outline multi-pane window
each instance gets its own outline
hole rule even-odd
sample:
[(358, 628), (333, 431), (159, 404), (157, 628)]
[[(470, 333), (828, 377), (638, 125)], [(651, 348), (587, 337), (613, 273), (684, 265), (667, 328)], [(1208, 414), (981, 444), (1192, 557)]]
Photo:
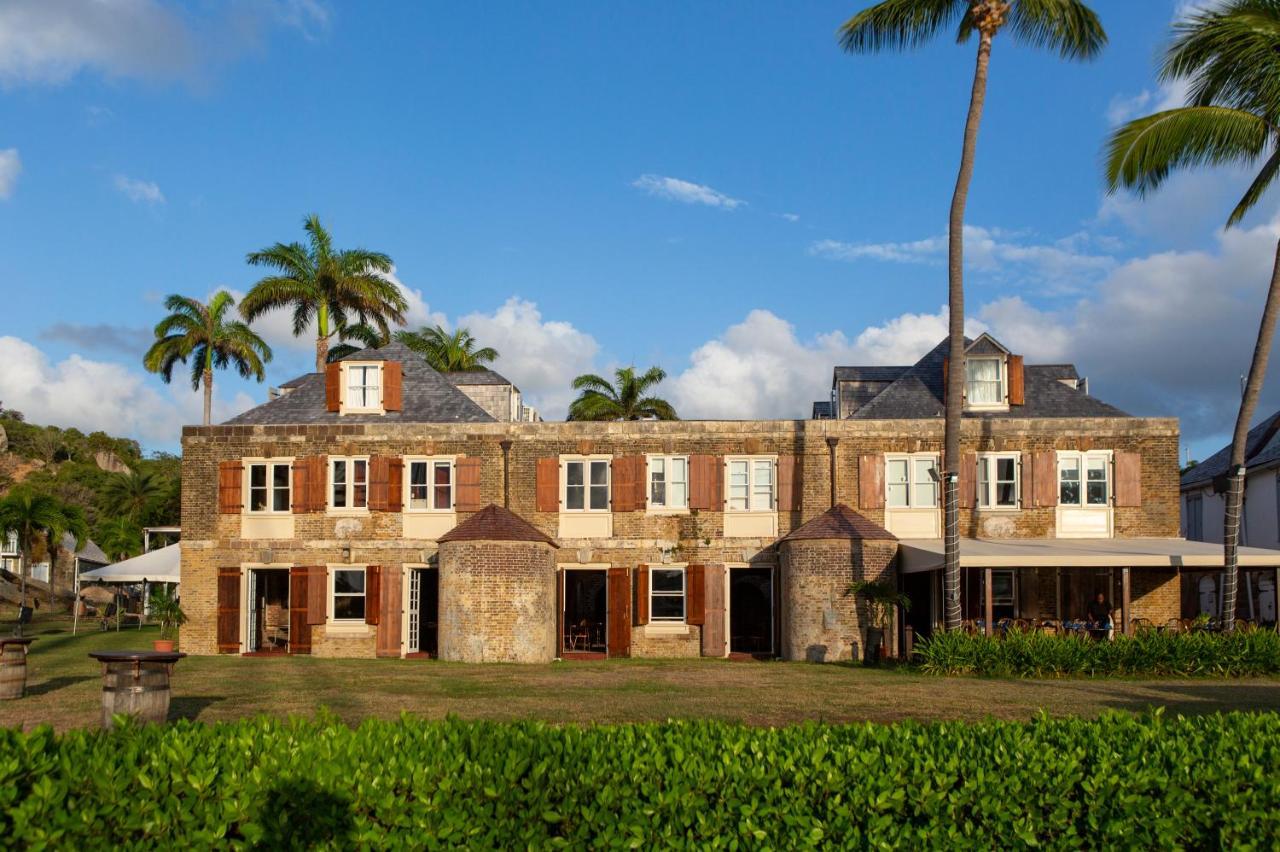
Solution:
[(775, 460), (771, 457), (729, 459), (727, 463), (727, 475), (728, 491), (727, 508), (731, 511), (773, 511), (775, 507)]
[(345, 407), (351, 409), (376, 409), (381, 407), (381, 365), (361, 365), (351, 364), (346, 366), (347, 383)]
[(1090, 453), (1060, 453), (1058, 458), (1059, 480), (1059, 504), (1065, 506), (1090, 507), (1107, 506), (1110, 500), (1109, 481), (1110, 458), (1108, 454)]
[(1003, 361), (997, 357), (966, 357), (965, 362), (966, 384), (966, 399), (970, 406), (992, 406), (1001, 405), (1005, 402), (1003, 382)]
[(365, 586), (365, 568), (338, 568), (330, 570), (333, 577), (333, 620), (338, 621), (364, 621), (366, 604)]
[(1010, 455), (982, 455), (977, 458), (977, 500), (979, 508), (1016, 508), (1018, 504), (1018, 454)]
[(651, 456), (648, 460), (648, 501), (651, 508), (683, 509), (688, 507), (688, 461), (686, 456)]
[(444, 458), (443, 460), (409, 460), (408, 493), (407, 507), (410, 511), (453, 511), (453, 462)]
[(885, 471), (886, 506), (892, 508), (936, 508), (938, 504), (939, 481), (936, 456), (931, 455), (887, 456)]
[(256, 513), (281, 512), (289, 512), (291, 508), (290, 499), (291, 462), (252, 462), (247, 464), (248, 472), (248, 511)]
[(609, 511), (610, 464), (608, 459), (575, 459), (564, 462), (564, 506), (566, 511)]
[(336, 509), (367, 509), (368, 485), (368, 460), (363, 458), (330, 458), (330, 507)]
[(650, 568), (650, 620), (658, 622), (682, 622), (685, 617), (685, 568)]

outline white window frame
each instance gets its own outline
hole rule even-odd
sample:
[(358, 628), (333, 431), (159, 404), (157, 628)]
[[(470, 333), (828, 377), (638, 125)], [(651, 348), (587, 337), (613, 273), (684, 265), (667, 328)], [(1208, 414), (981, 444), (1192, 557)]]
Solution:
[[(292, 513), (292, 467), (294, 459), (290, 458), (247, 458), (242, 460), (243, 476), (243, 500), (242, 511), (246, 514), (255, 516), (270, 515), (286, 515)], [(267, 470), (266, 490), (268, 508), (254, 510), (252, 507), (253, 490), (252, 481), (252, 468), (256, 466), (264, 466)], [(277, 488), (272, 485), (273, 479), (272, 475), (276, 467), (284, 467), (286, 471), (286, 508), (277, 510), (273, 508), (274, 504), (273, 498)]]
[[(326, 494), (328, 509), (331, 513), (367, 513), (370, 479), (370, 456), (355, 455), (357, 456), (330, 456), (327, 461)], [(348, 464), (347, 476), (345, 484), (346, 505), (339, 507), (334, 504), (334, 471), (336, 462), (344, 462)], [(365, 501), (363, 506), (353, 506), (354, 488), (354, 462), (364, 462), (365, 468)]]
[[(940, 467), (939, 454), (928, 452), (922, 453), (885, 453), (885, 506), (887, 510), (928, 509), (938, 509), (940, 502), (942, 481)], [(907, 468), (907, 501), (905, 505), (897, 505), (890, 502), (889, 495), (890, 480), (888, 475), (890, 464), (896, 461), (906, 462)], [(932, 480), (934, 497), (933, 503), (921, 503), (917, 498), (916, 464), (917, 460), (927, 460), (932, 462), (933, 470), (938, 473), (938, 479)]]
[[(367, 624), (368, 608), (369, 604), (368, 593), (368, 574), (366, 565), (337, 564), (328, 566), (327, 591), (327, 616), (329, 624), (339, 627), (357, 627), (364, 628)], [(358, 595), (344, 593), (343, 597), (363, 597), (365, 605), (365, 615), (358, 618), (337, 618), (336, 613), (336, 579), (339, 571), (360, 571), (364, 576), (364, 592)]]
[[(660, 514), (665, 513), (684, 513), (689, 511), (689, 456), (681, 454), (652, 454), (646, 456), (645, 483), (646, 507), (649, 512)], [(684, 465), (684, 502), (679, 505), (672, 505), (670, 499), (671, 472), (672, 464), (677, 459)], [(664, 472), (664, 502), (658, 503), (653, 500), (654, 461), (662, 462)]]
[[(1009, 511), (1021, 509), (1020, 483), (1021, 477), (1021, 454), (1017, 452), (1003, 453), (981, 453), (977, 455), (977, 470), (975, 474), (975, 483), (977, 491), (977, 508), (982, 511)], [(1000, 460), (1013, 460), (1013, 483), (1014, 499), (1013, 504), (999, 504), (995, 502), (996, 487), (1001, 480), (989, 478), (984, 484), (983, 477), (984, 467), (989, 465), (992, 472), (996, 472), (997, 466)]]
[[(385, 375), (384, 362), (378, 361), (341, 361), (341, 377), (340, 387), (341, 413), (385, 413)], [(355, 405), (350, 398), (350, 387), (351, 375), (353, 368), (374, 368), (377, 372), (378, 384), (375, 404), (370, 405), (366, 399), (364, 405)], [(361, 384), (361, 388), (369, 388), (371, 385)]]
[[(1114, 501), (1114, 484), (1113, 455), (1111, 450), (1095, 451), (1057, 451), (1056, 470), (1058, 489), (1058, 506), (1066, 508), (1092, 510), (1111, 509)], [(1105, 478), (1106, 493), (1104, 503), (1088, 503), (1087, 487), (1088, 481), (1088, 462), (1101, 460)], [(1078, 466), (1079, 476), (1079, 502), (1069, 503), (1062, 500), (1063, 464), (1064, 460), (1075, 460)]]
[[(443, 514), (455, 512), (457, 486), (456, 479), (456, 456), (408, 456), (403, 459), (404, 464), (402, 504), (404, 513), (421, 514)], [(427, 470), (428, 508), (415, 508), (411, 506), (412, 482), (412, 469), (414, 464), (425, 464)], [(436, 506), (436, 500), (434, 474), (438, 466), (447, 466), (449, 471), (449, 505), (444, 507)]]
[[(661, 564), (648, 566), (648, 602), (649, 620), (650, 624), (667, 625), (683, 625), (687, 624), (688, 606), (688, 588), (687, 565), (676, 565)], [(678, 571), (681, 578), (681, 589), (679, 593), (665, 591), (661, 592), (654, 592), (654, 579), (656, 571)], [(681, 614), (679, 618), (654, 616), (653, 602), (655, 597), (674, 598), (678, 597), (681, 601)]]
[[(777, 459), (776, 455), (738, 455), (725, 457), (723, 473), (724, 509), (725, 513), (742, 514), (771, 514), (777, 512), (777, 492), (778, 488)], [(733, 507), (732, 482), (733, 464), (745, 463), (747, 471), (747, 508), (737, 508)], [(763, 462), (768, 462), (770, 473), (770, 488), (767, 506), (761, 506), (757, 501), (758, 484), (757, 479), (758, 465)]]
[[(973, 356), (965, 355), (965, 371), (964, 382), (966, 407), (972, 410), (1000, 410), (1008, 408), (1009, 389), (1007, 357), (997, 355), (979, 355)], [(969, 363), (979, 361), (996, 361), (999, 365), (998, 373), (999, 377), (999, 402), (972, 402), (972, 396), (969, 392), (970, 383), (969, 374)]]
[[(612, 455), (561, 455), (559, 464), (560, 512), (568, 514), (606, 514), (612, 512)], [(583, 508), (579, 509), (570, 509), (568, 498), (568, 472), (571, 464), (583, 464)], [(604, 462), (606, 473), (604, 486), (605, 492), (605, 506), (601, 508), (591, 508), (591, 490), (593, 486), (591, 482), (591, 471), (593, 463)]]

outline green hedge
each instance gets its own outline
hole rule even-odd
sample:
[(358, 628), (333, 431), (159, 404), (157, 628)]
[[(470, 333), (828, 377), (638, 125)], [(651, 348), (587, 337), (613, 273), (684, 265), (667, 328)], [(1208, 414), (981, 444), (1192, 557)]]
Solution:
[(334, 722), (259, 718), (209, 726), (188, 722), (114, 732), (0, 731), (0, 846), (98, 849), (107, 846), (305, 846), (336, 838), (336, 846), (600, 847), (669, 845), (741, 848), (850, 847), (1006, 847), (1038, 844), (1058, 848), (1270, 846), (1280, 833), (1280, 715), (1270, 713), (1168, 718), (1158, 714), (1137, 718), (1114, 713), (1097, 720), (828, 726), (814, 723), (777, 730), (703, 721), (588, 728), (405, 719), (348, 728)]
[(1269, 630), (1248, 630), (1229, 633), (1171, 633), (1145, 631), (1132, 636), (1116, 636), (1113, 641), (1100, 641), (1078, 635), (1058, 636), (1012, 630), (1005, 638), (959, 633), (938, 633), (916, 645), (917, 660), (923, 671), (934, 674), (1037, 677), (1075, 675), (1125, 675), (1254, 676), (1280, 673), (1280, 634)]

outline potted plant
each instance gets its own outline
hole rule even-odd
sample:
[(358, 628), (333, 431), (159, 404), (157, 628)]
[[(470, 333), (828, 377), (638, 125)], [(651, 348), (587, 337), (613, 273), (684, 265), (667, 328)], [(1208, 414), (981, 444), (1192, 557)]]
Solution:
[(872, 625), (867, 630), (864, 661), (877, 663), (887, 657), (887, 646), (885, 642), (885, 632), (890, 626), (894, 607), (900, 607), (905, 611), (910, 610), (910, 600), (906, 595), (897, 591), (889, 582), (857, 581), (850, 586), (848, 592), (866, 601)]
[(161, 626), (160, 639), (153, 641), (154, 650), (162, 652), (172, 652), (174, 648), (173, 630), (183, 625), (188, 620), (180, 605), (179, 597), (167, 586), (162, 586), (153, 591), (150, 601), (150, 614), (159, 620)]

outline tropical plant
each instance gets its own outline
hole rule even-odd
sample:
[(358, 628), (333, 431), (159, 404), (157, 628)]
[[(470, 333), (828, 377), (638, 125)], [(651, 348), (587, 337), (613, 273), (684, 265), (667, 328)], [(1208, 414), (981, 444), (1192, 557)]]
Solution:
[(265, 378), (264, 364), (272, 359), (271, 348), (245, 322), (228, 319), (227, 315), (236, 302), (227, 290), (218, 290), (207, 305), (193, 298), (172, 294), (166, 298), (165, 307), (170, 313), (154, 327), (155, 341), (144, 356), (143, 362), (146, 369), (159, 374), (165, 383), (170, 382), (175, 364), (191, 361), (191, 385), (194, 390), (204, 386), (203, 423), (208, 426), (211, 422), (214, 370), (233, 366), (242, 377), (261, 381)]
[(580, 393), (569, 407), (569, 420), (585, 421), (638, 420), (644, 419), (671, 420), (679, 419), (673, 407), (665, 400), (648, 393), (667, 376), (661, 368), (653, 367), (638, 376), (632, 366), (615, 370), (615, 384), (595, 374), (579, 375), (571, 386)]
[(360, 249), (337, 250), (333, 247), (331, 235), (322, 225), (317, 215), (312, 214), (303, 221), (309, 242), (280, 243), (248, 254), (246, 260), (251, 265), (269, 268), (275, 272), (259, 280), (241, 302), (240, 310), (246, 320), (251, 321), (270, 311), (282, 308), (292, 308), (294, 336), (302, 336), (314, 320), (316, 327), (316, 370), (324, 372), (331, 338), (338, 336), (343, 329), (362, 324), (373, 325), (384, 338), (390, 333), (390, 324), (404, 324), (408, 303), (400, 289), (387, 277), (393, 270), (392, 260), (386, 254)]
[(337, 342), (329, 347), (326, 357), (327, 362), (335, 362), (364, 349), (379, 348), (386, 345), (391, 339), (389, 335), (385, 335), (378, 329), (368, 323), (358, 323), (339, 328), (336, 337)]
[(98, 538), (97, 543), (110, 558), (116, 561), (121, 561), (141, 553), (143, 544), (141, 527), (132, 518), (125, 516), (115, 516), (101, 523), (97, 531)]
[(911, 602), (908, 596), (899, 592), (888, 582), (857, 581), (850, 585), (848, 592), (862, 599), (867, 603), (872, 623), (875, 628), (882, 630), (889, 629), (895, 608), (901, 607), (904, 612), (910, 610)]
[(111, 474), (99, 491), (99, 499), (104, 510), (112, 516), (125, 517), (139, 523), (145, 523), (156, 505), (165, 499), (169, 484), (154, 473), (131, 469), (128, 473)]
[(437, 325), (433, 327), (423, 327), (417, 331), (404, 330), (395, 333), (395, 339), (424, 357), (430, 366), (440, 372), (457, 372), (481, 370), (498, 359), (499, 353), (492, 347), (477, 348), (477, 342), (467, 328), (460, 328), (450, 335), (443, 327)]
[[(22, 606), (27, 606), (27, 578), (36, 549), (44, 542), (52, 567), (64, 533), (74, 536), (76, 549), (82, 547), (87, 536), (87, 529), (83, 514), (77, 508), (63, 504), (50, 495), (38, 493), (24, 488), (12, 492), (0, 500), (0, 531), (16, 533), (20, 555), (20, 593)], [(50, 594), (52, 600), (53, 577), (51, 571)]]
[[(1112, 133), (1106, 152), (1106, 180), (1112, 192), (1124, 187), (1144, 196), (1157, 190), (1175, 171), (1202, 166), (1230, 165), (1252, 167), (1262, 160), (1261, 167), (1226, 221), (1226, 228), (1236, 225), (1254, 208), (1280, 172), (1280, 12), (1280, 0), (1227, 0), (1210, 8), (1194, 11), (1174, 26), (1174, 38), (1166, 50), (1160, 72), (1162, 80), (1189, 82), (1185, 105), (1131, 121)], [(1278, 243), (1250, 366), (1237, 413), (1230, 450), (1224, 524), (1223, 629), (1234, 630), (1238, 592), (1238, 552), (1248, 433), (1264, 381), (1280, 308), (1280, 247)]]
[(187, 622), (187, 617), (180, 605), (180, 600), (175, 590), (168, 583), (157, 587), (153, 590), (150, 598), (149, 613), (160, 622), (162, 640), (171, 638), (173, 629), (180, 627)]
[(990, 57), (995, 36), (1006, 27), (1017, 41), (1057, 52), (1063, 59), (1089, 59), (1100, 52), (1107, 38), (1095, 13), (1080, 0), (882, 0), (850, 18), (839, 30), (840, 45), (851, 54), (914, 48), (954, 26), (961, 44), (977, 33), (977, 55), (957, 177), (950, 208), (948, 238), (948, 350), (949, 368), (944, 397), (944, 580), (945, 622), (947, 629), (957, 629), (961, 624), (958, 503), (961, 422), (965, 382), (964, 349), (963, 232), (967, 199), (973, 173), (977, 139), (985, 101)]

